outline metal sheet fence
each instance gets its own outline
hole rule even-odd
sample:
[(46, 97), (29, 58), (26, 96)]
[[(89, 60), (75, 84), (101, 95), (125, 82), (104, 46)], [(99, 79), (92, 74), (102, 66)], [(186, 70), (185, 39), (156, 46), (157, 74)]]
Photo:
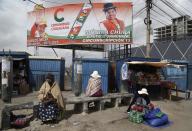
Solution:
[[(101, 75), (102, 83), (102, 89), (104, 94), (107, 94), (108, 92), (108, 81), (109, 65), (109, 61), (105, 59), (74, 59), (73, 62), (73, 82), (76, 83), (77, 83), (78, 74), (81, 74), (81, 80), (82, 78), (81, 85), (82, 85), (81, 90), (80, 92), (85, 93), (90, 76), (93, 72), (94, 71), (99, 71), (97, 72)], [(80, 68), (83, 70), (81, 71), (78, 69), (76, 68)], [(73, 88), (78, 88), (78, 86), (74, 87)], [(77, 84), (72, 84), (75, 85)], [(72, 89), (74, 90), (76, 89)]]
[(46, 72), (38, 71), (34, 71), (30, 73), (30, 79), (29, 77), (30, 81), (30, 85), (34, 91), (38, 91), (43, 83), (44, 83), (46, 75), (49, 73), (52, 73), (54, 75), (55, 79), (55, 81), (59, 84), (61, 80), (60, 79), (60, 73), (56, 72)]
[(29, 83), (33, 90), (39, 90), (39, 89), (45, 80), (45, 78), (48, 73), (52, 73), (55, 77), (56, 82), (58, 83), (62, 91), (63, 89), (64, 91), (64, 87), (65, 65), (65, 60), (61, 59), (36, 59), (32, 58), (34, 59), (29, 59)]
[(175, 83), (177, 87), (177, 89), (184, 91), (188, 90), (188, 66), (186, 62), (186, 64), (184, 63), (174, 63), (174, 65), (166, 67), (164, 70), (165, 71), (166, 79)]
[(87, 87), (88, 81), (90, 77), (90, 76), (93, 72), (94, 71), (98, 71), (101, 76), (102, 82), (102, 90), (104, 94), (107, 94), (108, 92), (108, 83), (109, 79), (108, 81), (109, 66), (109, 62), (106, 60), (97, 60), (91, 59), (93, 60), (84, 60), (82, 64), (82, 72), (83, 70), (82, 77), (82, 86), (84, 93)]

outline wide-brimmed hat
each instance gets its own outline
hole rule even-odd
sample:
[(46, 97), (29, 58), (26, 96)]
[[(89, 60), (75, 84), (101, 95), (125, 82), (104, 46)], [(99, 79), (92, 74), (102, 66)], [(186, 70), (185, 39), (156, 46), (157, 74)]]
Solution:
[(113, 3), (106, 3), (105, 2), (103, 11), (106, 12), (111, 9), (116, 9), (116, 6), (113, 5)]
[(47, 26), (47, 21), (43, 18), (41, 18), (38, 24), (41, 25), (45, 25), (46, 28)]
[(139, 92), (138, 90), (138, 94), (144, 94), (148, 95), (147, 89), (146, 88), (142, 88)]
[(93, 73), (89, 76), (92, 76), (94, 78), (100, 78), (101, 77), (98, 72), (99, 71), (93, 71)]

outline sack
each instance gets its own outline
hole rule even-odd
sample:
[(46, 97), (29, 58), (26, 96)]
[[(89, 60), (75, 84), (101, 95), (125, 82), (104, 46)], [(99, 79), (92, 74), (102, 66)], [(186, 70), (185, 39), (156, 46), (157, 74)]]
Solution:
[(162, 112), (160, 112), (162, 111), (158, 108), (155, 109), (148, 112), (150, 113), (146, 113), (144, 116), (145, 121), (150, 125), (154, 127), (162, 126), (163, 125), (167, 123), (168, 123), (168, 118), (167, 114), (166, 114)]
[(30, 117), (26, 115), (14, 115), (11, 111), (11, 126), (17, 128), (23, 128), (29, 125), (30, 121), (32, 117), (31, 115)]
[(166, 124), (167, 122), (168, 124), (168, 117), (165, 113), (161, 118), (150, 119), (146, 120), (147, 123), (152, 126), (155, 127), (161, 126)]
[(154, 119), (158, 117), (156, 115), (162, 111), (158, 108), (156, 108), (152, 110), (148, 110), (150, 111), (144, 115), (144, 119)]

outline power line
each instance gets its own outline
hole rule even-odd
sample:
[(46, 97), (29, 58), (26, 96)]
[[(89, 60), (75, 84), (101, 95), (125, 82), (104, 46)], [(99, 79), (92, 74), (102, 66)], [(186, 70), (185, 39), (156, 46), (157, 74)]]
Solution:
[(176, 8), (173, 6), (173, 4), (166, 0), (161, 0), (163, 3), (169, 7), (174, 11), (181, 16), (185, 15), (184, 14), (184, 13), (180, 11)]
[(151, 19), (152, 19), (166, 26), (168, 25), (155, 18), (151, 17)]
[[(165, 16), (156, 11), (157, 10), (152, 9), (153, 13), (156, 13), (152, 15), (155, 15), (156, 14), (162, 17), (162, 18), (166, 18)], [(171, 20), (167, 18), (167, 19), (166, 20), (170, 22), (173, 22)], [(157, 15), (156, 17), (158, 17)], [(164, 19), (164, 20), (165, 20), (166, 19)]]
[(174, 3), (184, 9), (185, 11), (190, 13), (191, 15), (192, 13), (192, 12), (186, 8), (185, 7), (174, 0), (174, 2), (172, 1)]
[(32, 3), (41, 7), (45, 9), (45, 7), (39, 4), (38, 4), (35, 2), (31, 0), (22, 0), (24, 1), (28, 1)]
[(143, 7), (143, 8), (138, 11), (138, 12), (133, 15), (133, 17), (136, 17), (143, 13), (145, 11), (146, 7)]
[(153, 5), (161, 11), (172, 19), (174, 18), (169, 14), (156, 5), (157, 4), (152, 3)]
[(155, 17), (153, 18), (157, 18), (162, 22), (167, 24), (165, 25), (168, 25), (167, 22), (161, 19), (155, 15), (151, 13), (151, 16)]
[(170, 3), (165, 0), (159, 0), (171, 9), (181, 16), (184, 15), (182, 13), (173, 7)]
[(174, 7), (175, 7), (175, 9), (183, 14), (187, 14), (182, 10), (178, 10), (177, 6), (174, 2), (170, 1), (167, 1), (167, 3), (168, 3)]
[[(163, 14), (160, 13), (153, 9), (152, 10), (153, 12), (159, 15), (164, 18), (166, 18)], [(167, 18), (166, 21), (167, 20), (171, 22), (171, 20)]]

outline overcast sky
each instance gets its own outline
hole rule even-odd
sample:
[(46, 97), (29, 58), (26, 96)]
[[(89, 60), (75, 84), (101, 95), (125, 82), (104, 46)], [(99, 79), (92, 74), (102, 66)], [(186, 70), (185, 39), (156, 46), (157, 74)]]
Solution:
[[(6, 49), (4, 50), (22, 51), (26, 51), (32, 54), (34, 53), (34, 48), (26, 46), (27, 26), (26, 28), (27, 18), (27, 12), (32, 11), (34, 6), (35, 5), (31, 3), (26, 1), (20, 0), (0, 0), (0, 50)], [(133, 32), (133, 36), (134, 44), (139, 45), (144, 44), (146, 39), (145, 34), (146, 30), (143, 21), (147, 13), (143, 13), (137, 17), (134, 17), (133, 22), (134, 22), (133, 27), (134, 27)], [(178, 8), (178, 10), (182, 11), (190, 15), (192, 14), (192, 0), (167, 0), (173, 2), (174, 2)], [(61, 4), (66, 4), (70, 2), (75, 3), (75, 2), (79, 2), (81, 0), (32, 0), (39, 4), (43, 4), (45, 7), (49, 7), (54, 6)], [(152, 17), (162, 21), (163, 23), (167, 24), (171, 24), (171, 18), (170, 18), (161, 12), (156, 8), (154, 6), (154, 10), (155, 10), (161, 14), (158, 14), (154, 12), (152, 13)], [(71, 63), (71, 54), (72, 54), (71, 50), (66, 50), (56, 49), (56, 51), (59, 55), (60, 56), (65, 57), (67, 66)], [(154, 0), (154, 3), (164, 10), (172, 16), (174, 17), (178, 17), (179, 15), (166, 6), (159, 0)], [(133, 14), (135, 14), (139, 10), (144, 7), (145, 3), (145, 0), (133, 0)], [(87, 53), (91, 54), (87, 57), (94, 57), (101, 58), (103, 57), (103, 53), (90, 52), (81, 52), (78, 51), (77, 55), (78, 57), (82, 56), (83, 57), (87, 56)], [(52, 49), (42, 48), (40, 48), (39, 51), (40, 55), (46, 55), (48, 54), (54, 56), (54, 53)], [(152, 27), (153, 28), (164, 26), (162, 23), (153, 20)]]

